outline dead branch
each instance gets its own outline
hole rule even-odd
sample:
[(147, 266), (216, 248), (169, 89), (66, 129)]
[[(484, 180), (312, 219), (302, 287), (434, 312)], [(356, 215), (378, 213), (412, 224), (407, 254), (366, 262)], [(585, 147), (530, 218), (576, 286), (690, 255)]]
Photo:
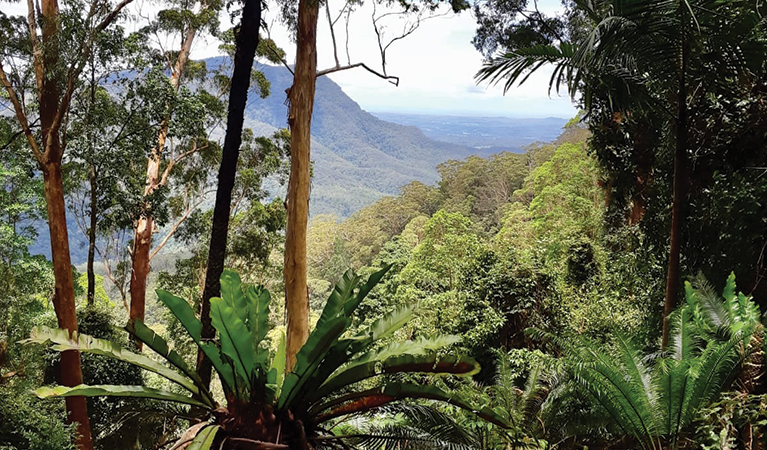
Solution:
[(326, 0), (325, 5), (326, 13), (330, 31), (332, 41), (333, 49), (333, 53), (336, 67), (340, 67), (340, 63), (338, 57), (337, 46), (334, 28), (329, 6), (329, 0)]
[[(295, 76), (294, 72), (285, 59), (279, 55), (271, 45), (266, 46), (275, 58), (280, 60), (284, 66), (291, 74), (291, 75)], [(272, 41), (270, 30), (268, 26), (263, 22), (263, 27), (266, 32), (267, 38)]]
[[(349, 24), (353, 5), (347, 0), (334, 20), (329, 7), (326, 1), (326, 14), (331, 36), (335, 66), (317, 72), (317, 77), (341, 71), (360, 67), (398, 87), (400, 77), (388, 75), (386, 68), (386, 52), (392, 44), (407, 37), (416, 31), (424, 20), (444, 16), (450, 13), (435, 14), (424, 17), (425, 9), (420, 9), (413, 21), (406, 21), (400, 34), (386, 41), (381, 20), (388, 17), (397, 16), (403, 17), (409, 14), (405, 11), (390, 11), (379, 15), (374, 1), (371, 17), (373, 28), (376, 35), (381, 61), (381, 71), (376, 70), (362, 62), (352, 64), (349, 49)], [(347, 65), (341, 65), (338, 54), (338, 44), (335, 31), (335, 25), (345, 13), (346, 14), (345, 27), (346, 27), (345, 46), (347, 61)]]
[(354, 64), (334, 67), (317, 72), (317, 77), (340, 71), (361, 67), (373, 74), (379, 77), (388, 81), (398, 87), (399, 77), (395, 76), (390, 76), (372, 69), (364, 63), (356, 63)]

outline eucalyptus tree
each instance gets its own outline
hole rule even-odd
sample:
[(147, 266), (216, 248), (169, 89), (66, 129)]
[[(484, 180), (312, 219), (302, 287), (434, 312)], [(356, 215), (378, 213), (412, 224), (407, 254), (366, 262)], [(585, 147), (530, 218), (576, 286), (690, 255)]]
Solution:
[[(71, 266), (62, 173), (62, 163), (66, 142), (66, 133), (71, 102), (79, 85), (80, 77), (98, 38), (115, 20), (131, 0), (123, 0), (117, 3), (95, 1), (91, 2), (68, 2), (60, 6), (57, 0), (43, 0), (38, 6), (33, 2), (28, 2), (27, 17), (2, 15), (2, 29), (0, 39), (5, 50), (0, 61), (0, 81), (11, 104), (21, 133), (25, 137), (43, 175), (44, 187), (55, 279), (54, 305), (60, 327), (75, 333), (77, 327), (74, 297), (74, 287)], [(93, 448), (85, 399), (81, 397), (67, 399), (68, 421), (78, 422), (78, 445), (85, 449)], [(61, 354), (61, 382), (69, 387), (82, 383), (79, 354), (75, 350)]]
[[(134, 163), (148, 153), (157, 124), (153, 122), (153, 109), (159, 106), (155, 98), (144, 95), (138, 90), (140, 78), (133, 76), (142, 67), (136, 67), (138, 53), (144, 52), (144, 48), (130, 44), (133, 38), (120, 27), (96, 42), (96, 51), (92, 53), (87, 65), (87, 80), (83, 84), (83, 89), (74, 97), (68, 136), (69, 157), (65, 167), (68, 177), (68, 193), (70, 210), (74, 213), (78, 227), (88, 239), (87, 268), (87, 305), (93, 305), (95, 289), (95, 261), (98, 253), (107, 270), (108, 276), (114, 280), (108, 242), (98, 246), (99, 238), (130, 226), (131, 211), (138, 202), (139, 173)], [(127, 304), (124, 294), (123, 303)]]
[[(158, 210), (171, 177), (182, 161), (195, 156), (202, 150), (212, 150), (213, 143), (207, 138), (205, 130), (208, 109), (221, 110), (215, 98), (204, 91), (193, 92), (183, 87), (185, 82), (204, 79), (206, 71), (204, 66), (189, 59), (192, 47), (202, 33), (216, 34), (218, 30), (218, 15), (223, 6), (221, 1), (180, 0), (167, 2), (167, 8), (158, 12), (157, 17), (141, 30), (144, 39), (157, 45), (149, 55), (151, 87), (166, 103), (159, 113), (159, 126), (155, 129), (156, 141), (146, 160), (146, 173), (140, 212), (135, 219), (133, 227), (133, 244), (131, 254), (132, 270), (130, 284), (130, 317), (143, 319), (145, 314), (146, 284), (150, 269), (150, 260), (179, 226), (199, 204), (199, 200), (187, 200), (175, 203), (178, 219), (171, 227), (170, 232), (158, 245), (152, 248), (152, 237), (157, 228)], [(178, 49), (163, 48), (168, 39), (178, 39)], [(196, 176), (205, 176), (199, 169)]]
[(713, 2), (706, 0), (665, 2), (653, 0), (619, 2), (607, 0), (598, 2), (576, 1), (577, 10), (588, 23), (588, 32), (575, 33), (524, 47), (516, 48), (501, 56), (491, 59), (477, 75), (479, 81), (502, 82), (507, 91), (516, 83), (524, 83), (532, 73), (547, 64), (554, 64), (554, 69), (549, 82), (549, 89), (566, 87), (574, 97), (580, 93), (582, 104), (590, 114), (600, 110), (618, 123), (633, 115), (647, 114), (663, 117), (670, 129), (674, 161), (669, 255), (663, 316), (663, 348), (668, 343), (669, 317), (676, 304), (680, 282), (681, 232), (687, 198), (689, 170), (688, 157), (689, 153), (690, 105), (711, 94), (729, 92), (728, 84), (747, 83), (761, 72), (764, 56), (764, 44), (759, 26), (760, 11), (744, 1)]
[[(425, 18), (423, 14), (433, 13), (441, 2), (437, 0), (422, 2), (400, 2), (401, 11), (393, 15), (400, 16), (414, 15), (416, 20), (406, 25), (401, 34), (388, 40), (383, 37), (381, 19), (390, 13), (377, 14), (373, 9), (372, 26), (377, 37), (382, 70), (375, 70), (364, 62), (352, 62), (349, 52), (347, 31), (346, 63), (341, 62), (336, 34), (336, 27), (343, 16), (348, 20), (358, 2), (346, 2), (335, 19), (326, 1), (326, 13), (333, 46), (334, 65), (326, 69), (318, 70), (317, 61), (317, 30), (322, 2), (311, 0), (281, 0), (283, 18), (294, 33), (296, 44), (296, 56), (293, 85), (287, 91), (287, 100), (289, 105), (288, 122), (291, 133), (291, 167), (287, 199), (287, 223), (283, 278), (285, 283), (287, 334), (288, 370), (294, 366), (295, 356), (309, 336), (309, 301), (307, 285), (307, 252), (306, 245), (311, 175), (311, 123), (317, 77), (358, 67), (394, 84), (398, 84), (399, 78), (388, 73), (386, 65), (386, 52), (393, 43), (413, 33)], [(455, 13), (469, 7), (465, 0), (451, 0), (447, 2)], [(393, 3), (373, 0), (372, 5), (380, 4), (393, 5)]]

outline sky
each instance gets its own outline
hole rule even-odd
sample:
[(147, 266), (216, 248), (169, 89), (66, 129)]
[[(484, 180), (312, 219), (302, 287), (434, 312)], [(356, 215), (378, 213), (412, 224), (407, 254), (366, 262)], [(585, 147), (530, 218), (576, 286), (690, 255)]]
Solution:
[[(474, 76), (482, 66), (483, 58), (471, 42), (476, 29), (476, 23), (470, 12), (466, 11), (457, 15), (452, 13), (424, 21), (414, 33), (392, 44), (386, 54), (388, 74), (401, 77), (398, 87), (359, 68), (329, 75), (341, 88), (367, 111), (391, 111), (459, 115), (525, 117), (573, 117), (577, 112), (567, 94), (558, 95), (553, 91), (549, 97), (548, 86), (550, 70), (544, 70), (530, 78), (522, 87), (516, 87), (504, 94), (501, 86), (477, 85)], [(372, 8), (369, 1), (366, 7), (353, 13), (350, 23), (350, 54), (352, 63), (362, 61), (375, 68), (380, 68), (380, 55), (371, 21)], [(333, 66), (332, 45), (326, 16), (321, 13), (318, 34), (318, 65), (320, 69)], [(384, 38), (400, 34), (404, 23), (393, 21), (385, 25)], [(343, 27), (338, 27), (337, 40), (343, 41)], [(550, 12), (556, 9), (558, 2), (548, 4)], [(293, 59), (289, 46), (284, 46)], [(273, 36), (276, 40), (279, 34), (275, 32)]]
[[(513, 88), (504, 95), (501, 86), (476, 85), (475, 75), (482, 66), (483, 58), (471, 43), (476, 27), (474, 19), (468, 11), (457, 15), (436, 18), (425, 22), (410, 36), (393, 44), (387, 52), (388, 73), (400, 76), (400, 85), (396, 87), (364, 71), (352, 71), (331, 76), (343, 89), (365, 109), (376, 111), (406, 111), (481, 116), (540, 117), (573, 117), (576, 112), (568, 95), (548, 94), (548, 74), (544, 72), (531, 78), (523, 87)], [(377, 56), (373, 47), (372, 51), (358, 53), (362, 55), (368, 54), (374, 62)], [(375, 38), (371, 35), (369, 39), (375, 45)]]
[[(521, 87), (514, 87), (505, 94), (500, 86), (477, 85), (474, 76), (482, 66), (483, 58), (471, 43), (477, 26), (469, 10), (456, 15), (445, 11), (446, 15), (423, 21), (413, 33), (391, 45), (386, 53), (387, 73), (401, 78), (398, 87), (360, 68), (353, 69), (328, 75), (353, 99), (364, 109), (373, 112), (395, 112), (450, 115), (525, 117), (549, 117), (572, 118), (577, 112), (567, 93), (548, 92), (549, 70), (543, 69), (533, 76)], [(352, 63), (363, 62), (378, 71), (381, 67), (381, 60), (375, 33), (371, 24), (372, 2), (367, 3), (352, 14), (349, 24), (349, 50)], [(334, 65), (333, 48), (326, 16), (320, 13), (318, 36), (318, 66), (320, 70)], [(292, 64), (295, 57), (295, 44), (290, 41), (288, 33), (276, 19), (277, 7), (264, 15), (271, 28), (270, 35), (287, 53), (287, 61)], [(218, 42), (211, 37), (196, 43), (191, 54), (194, 59), (218, 55)], [(397, 17), (388, 17), (382, 20), (384, 42), (400, 34), (405, 23)], [(558, 0), (543, 0), (538, 3), (544, 12), (553, 13), (560, 7)], [(3, 3), (3, 10), (9, 13), (27, 13), (20, 3)], [(342, 18), (336, 27), (336, 38), (342, 48), (346, 38)], [(149, 11), (157, 7), (145, 0), (135, 0), (134, 8)], [(343, 5), (342, 0), (328, 0), (332, 12), (338, 11)], [(347, 58), (341, 47), (339, 56), (343, 64)], [(228, 18), (224, 16), (222, 26), (227, 26)], [(379, 8), (378, 15), (386, 11)]]

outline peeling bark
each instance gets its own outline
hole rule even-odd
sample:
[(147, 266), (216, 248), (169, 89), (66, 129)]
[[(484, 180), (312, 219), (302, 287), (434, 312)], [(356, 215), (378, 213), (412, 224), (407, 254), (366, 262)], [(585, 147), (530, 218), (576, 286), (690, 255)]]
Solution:
[(316, 37), (319, 8), (319, 0), (301, 0), (299, 4), (297, 39), (297, 52), (294, 81), (293, 85), (288, 92), (290, 107), (288, 120), (291, 131), (291, 166), (287, 200), (287, 225), (283, 276), (285, 284), (287, 324), (287, 359), (286, 372), (291, 371), (295, 363), (296, 355), (309, 336), (308, 318), (309, 310), (307, 279), (306, 238), (310, 188), (310, 155), (311, 121), (316, 83), (317, 61)]

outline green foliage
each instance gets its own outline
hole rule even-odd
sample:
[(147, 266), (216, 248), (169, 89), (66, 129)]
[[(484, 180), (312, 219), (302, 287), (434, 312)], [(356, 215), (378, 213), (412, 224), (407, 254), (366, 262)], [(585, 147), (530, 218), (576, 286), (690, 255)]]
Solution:
[(0, 448), (11, 450), (74, 450), (73, 439), (75, 432), (73, 427), (64, 425), (65, 413), (63, 401), (47, 402), (41, 402), (28, 392), (30, 386), (26, 383), (20, 383), (14, 386), (0, 386)]
[(410, 445), (426, 449), (466, 450), (476, 448), (478, 441), (478, 437), (457, 423), (452, 414), (432, 407), (416, 404), (402, 404), (382, 407), (380, 415), (366, 420), (360, 425), (347, 425), (341, 432), (345, 434), (355, 435), (349, 442), (356, 447), (368, 450), (394, 450)]
[(54, 287), (52, 264), (41, 255), (31, 256), (26, 248), (38, 237), (33, 224), (35, 220), (46, 217), (42, 195), (42, 178), (36, 170), (36, 165), (28, 149), (23, 147), (23, 140), (14, 137), (13, 122), (3, 119), (0, 123), (0, 165), (0, 269), (0, 448), (12, 450), (36, 450), (73, 449), (74, 428), (65, 425), (66, 412), (62, 401), (39, 404), (30, 391), (39, 386), (50, 369), (50, 360), (43, 351), (23, 348), (16, 342), (28, 336), (34, 325), (56, 326), (56, 320), (51, 304)]
[[(270, 295), (262, 286), (244, 286), (236, 272), (224, 271), (221, 281), (222, 298), (211, 299), (211, 317), (220, 337), (220, 345), (201, 341), (202, 325), (187, 302), (164, 291), (158, 291), (159, 298), (173, 313), (192, 338), (210, 360), (220, 377), (231, 413), (236, 419), (238, 405), (257, 405), (274, 409), (276, 415), (300, 419), (305, 435), (310, 439), (322, 434), (321, 424), (341, 416), (368, 411), (404, 398), (420, 398), (438, 400), (469, 410), (500, 425), (507, 423), (489, 408), (476, 408), (460, 397), (437, 388), (407, 383), (386, 383), (381, 387), (367, 388), (361, 381), (389, 374), (427, 373), (471, 376), (479, 371), (479, 365), (470, 357), (439, 354), (439, 350), (460, 340), (450, 336), (394, 343), (378, 348), (379, 341), (391, 335), (404, 325), (410, 317), (409, 308), (399, 308), (356, 334), (347, 334), (355, 310), (386, 273), (387, 268), (372, 274), (366, 282), (349, 271), (335, 287), (313, 331), (297, 355), (294, 369), (283, 378), (284, 346), (273, 357), (262, 344), (267, 335)], [(111, 385), (41, 388), (35, 392), (41, 397), (83, 396), (92, 397), (109, 396), (148, 398), (198, 406), (212, 412), (217, 406), (216, 401), (182, 359), (168, 347), (167, 343), (136, 319), (127, 327), (135, 336), (170, 362), (178, 371), (158, 363), (145, 356), (127, 351), (109, 342), (81, 334), (73, 341), (64, 330), (37, 329), (27, 342), (52, 343), (52, 350), (62, 351), (72, 349), (105, 356), (135, 365), (165, 378), (187, 391), (186, 395), (166, 390), (137, 386)], [(214, 441), (215, 427), (208, 427), (196, 435), (200, 445)]]
[[(584, 338), (574, 345), (537, 330), (536, 335), (550, 337), (565, 350), (566, 370), (589, 395), (597, 409), (605, 413), (605, 428), (616, 437), (631, 437), (643, 448), (662, 448), (664, 441), (676, 449), (680, 444), (680, 437), (690, 426), (702, 407), (717, 399), (737, 375), (741, 363), (747, 355), (751, 334), (760, 326), (758, 307), (742, 294), (735, 296), (734, 278), (731, 278), (724, 290), (724, 301), (701, 300), (700, 293), (687, 284), (687, 303), (674, 312), (672, 319), (673, 324), (668, 352), (658, 357), (648, 357), (632, 340), (619, 335), (612, 351), (601, 348), (599, 344)], [(731, 311), (728, 321), (722, 326), (730, 336), (718, 337), (706, 333), (713, 309)]]
[[(704, 408), (697, 417), (695, 423), (695, 433), (693, 439), (695, 445), (704, 450), (711, 450), (737, 446), (740, 440), (745, 445), (758, 445), (758, 441), (762, 439), (764, 427), (767, 426), (767, 398), (763, 395), (750, 395), (732, 392), (724, 394), (720, 400)], [(741, 437), (740, 430), (750, 430), (753, 434)]]

